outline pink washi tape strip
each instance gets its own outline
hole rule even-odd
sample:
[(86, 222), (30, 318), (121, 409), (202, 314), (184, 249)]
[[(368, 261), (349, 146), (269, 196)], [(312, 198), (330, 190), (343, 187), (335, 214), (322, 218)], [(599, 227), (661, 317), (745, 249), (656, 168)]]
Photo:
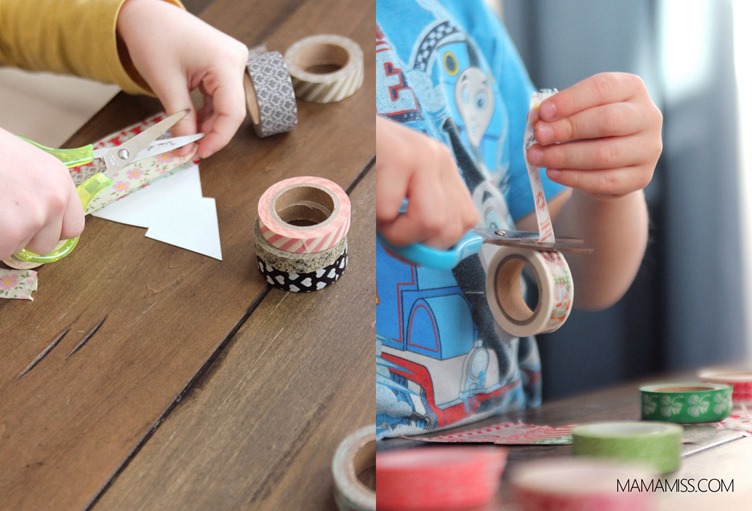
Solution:
[(655, 509), (655, 495), (649, 492), (630, 491), (635, 480), (649, 482), (654, 476), (653, 472), (639, 465), (624, 464), (601, 460), (560, 458), (535, 461), (526, 463), (515, 469), (510, 478), (521, 511), (647, 511)]
[(262, 196), (258, 204), (259, 228), (262, 235), (271, 245), (286, 252), (302, 254), (321, 252), (331, 248), (346, 237), (350, 227), (351, 209), (349, 198), (343, 189), (333, 182), (325, 178), (306, 176), (292, 178), (281, 181), (269, 188)]
[(379, 511), (436, 511), (474, 508), (485, 504), (492, 500), (499, 486), (507, 454), (506, 449), (495, 447), (482, 448), (450, 446), (428, 448), (417, 448), (376, 453), (376, 493)]
[(698, 376), (701, 381), (713, 383), (722, 383), (730, 385), (733, 389), (732, 394), (732, 399), (733, 405), (752, 405), (752, 369), (704, 369), (699, 372)]
[(535, 208), (540, 242), (555, 242), (555, 238), (553, 228), (541, 179), (539, 168), (529, 163), (527, 159), (527, 151), (533, 144), (537, 143), (534, 137), (534, 127), (535, 123), (538, 119), (538, 109), (541, 102), (557, 93), (556, 89), (545, 89), (533, 93), (530, 102), (530, 106), (524, 140), (524, 148), (525, 160), (527, 168), (535, 203)]

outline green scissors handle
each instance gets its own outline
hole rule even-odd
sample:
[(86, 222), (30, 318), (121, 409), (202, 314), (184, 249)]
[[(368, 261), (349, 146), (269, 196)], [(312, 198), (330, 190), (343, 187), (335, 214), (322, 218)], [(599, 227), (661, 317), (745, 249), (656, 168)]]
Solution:
[[(23, 137), (19, 137), (27, 142), (59, 159), (66, 167), (70, 168), (93, 162), (93, 148), (91, 144), (82, 147), (70, 149), (58, 149), (50, 148)], [(79, 237), (61, 241), (54, 250), (46, 254), (37, 254), (26, 249), (21, 249), (11, 257), (27, 263), (40, 265), (58, 261), (71, 253), (78, 243)], [(85, 211), (95, 195), (111, 184), (112, 180), (101, 173), (97, 173), (79, 185), (76, 189), (82, 205)]]
[(67, 168), (71, 168), (91, 163), (94, 159), (94, 152), (92, 144), (76, 148), (64, 149), (51, 148), (43, 145), (21, 136), (18, 137), (23, 140), (40, 149), (54, 156), (62, 162)]

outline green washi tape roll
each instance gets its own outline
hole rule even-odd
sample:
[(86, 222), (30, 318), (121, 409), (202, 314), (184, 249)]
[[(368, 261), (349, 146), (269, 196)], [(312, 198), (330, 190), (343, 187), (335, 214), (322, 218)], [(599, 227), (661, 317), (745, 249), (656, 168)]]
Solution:
[(726, 384), (714, 383), (668, 383), (640, 386), (641, 398), (641, 419), (684, 423), (718, 422), (729, 416), (732, 409), (732, 387)]
[(572, 429), (573, 445), (573, 453), (576, 455), (610, 459), (619, 461), (641, 463), (663, 474), (677, 470), (681, 466), (682, 438), (683, 427), (662, 422), (634, 421), (624, 421), (622, 422), (605, 422), (580, 425)]

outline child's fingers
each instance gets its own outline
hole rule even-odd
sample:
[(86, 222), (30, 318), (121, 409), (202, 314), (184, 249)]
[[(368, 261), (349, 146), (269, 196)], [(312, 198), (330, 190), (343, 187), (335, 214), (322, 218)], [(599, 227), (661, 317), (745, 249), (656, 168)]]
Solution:
[[(165, 109), (166, 114), (169, 115), (187, 109), (188, 113), (170, 129), (173, 137), (192, 135), (197, 133), (197, 116), (190, 95), (187, 83), (181, 79), (167, 79), (160, 82), (161, 88), (155, 91)], [(194, 148), (190, 144), (174, 150), (178, 156), (185, 156), (191, 153)]]
[(541, 119), (548, 122), (564, 118), (596, 106), (625, 101), (629, 100), (640, 88), (644, 88), (644, 84), (638, 76), (626, 73), (601, 73), (589, 77), (566, 89), (552, 96), (541, 103), (538, 113)]
[(534, 127), (536, 140), (539, 144), (546, 145), (557, 143), (563, 143), (575, 140), (632, 135), (643, 129), (646, 120), (640, 113), (635, 105), (630, 102), (620, 102), (593, 107), (553, 122), (538, 121)]
[(613, 137), (594, 140), (586, 140), (547, 146), (533, 145), (528, 151), (528, 160), (535, 166), (553, 169), (603, 170), (638, 165), (648, 160), (651, 149), (640, 137)]
[[(204, 138), (199, 141), (199, 157), (206, 158), (223, 148), (228, 144), (241, 125), (245, 117), (245, 98), (242, 86), (238, 88), (228, 83), (217, 89), (216, 94), (210, 99), (212, 107), (211, 112), (206, 119), (202, 120), (201, 127), (205, 134)], [(243, 83), (239, 79), (238, 83)]]
[(547, 172), (549, 179), (599, 198), (607, 199), (620, 197), (641, 189), (648, 185), (652, 177), (653, 172), (643, 167), (625, 167), (616, 169), (602, 170), (551, 170)]

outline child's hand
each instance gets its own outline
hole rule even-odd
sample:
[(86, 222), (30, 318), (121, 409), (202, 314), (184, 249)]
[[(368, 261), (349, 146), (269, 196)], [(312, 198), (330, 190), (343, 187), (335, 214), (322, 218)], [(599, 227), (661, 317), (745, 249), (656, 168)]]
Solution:
[(84, 227), (83, 209), (68, 170), (59, 160), (0, 128), (0, 143), (2, 163), (0, 167), (0, 187), (2, 191), (0, 198), (0, 260), (4, 259), (23, 248), (42, 254), (52, 251), (59, 241), (80, 235)]
[(651, 100), (644, 84), (638, 76), (622, 73), (605, 73), (592, 76), (542, 102), (539, 109), (540, 120), (535, 127), (535, 138), (539, 142), (528, 150), (529, 161), (539, 167), (545, 167), (549, 178), (564, 185), (580, 190), (596, 198), (611, 198), (620, 197), (644, 188), (650, 181), (662, 149), (661, 133), (662, 115)]
[[(391, 121), (378, 117), (376, 121), (376, 220), (379, 231), (389, 242), (397, 246), (420, 242), (439, 248), (450, 248), (470, 229), (476, 225), (479, 216), (448, 148), (431, 138)], [(400, 214), (401, 204), (406, 197), (409, 201), (406, 213)]]
[[(205, 159), (227, 145), (245, 118), (245, 98), (243, 78), (248, 55), (247, 46), (210, 26), (191, 14), (161, 0), (127, 0), (122, 6), (117, 23), (118, 33), (124, 42), (131, 60), (138, 71), (161, 101), (168, 115), (187, 108), (191, 112), (172, 129), (174, 136), (195, 134), (198, 130), (207, 134), (198, 143), (198, 156)], [(189, 92), (197, 88), (203, 93), (204, 104), (196, 116)], [(191, 149), (187, 147), (182, 149), (186, 155)]]

